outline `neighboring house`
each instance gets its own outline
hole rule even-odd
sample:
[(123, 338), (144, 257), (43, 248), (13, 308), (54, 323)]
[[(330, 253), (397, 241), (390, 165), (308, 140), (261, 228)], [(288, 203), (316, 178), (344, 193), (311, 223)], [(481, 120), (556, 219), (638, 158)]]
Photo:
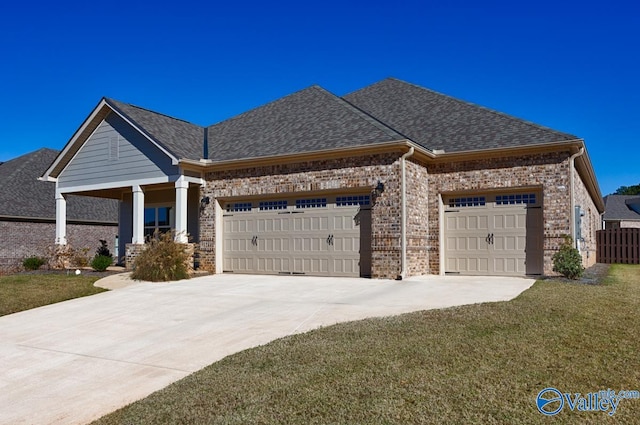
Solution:
[[(47, 247), (54, 247), (56, 210), (55, 201), (55, 184), (37, 180), (60, 153), (55, 150), (43, 148), (0, 164), (0, 178), (3, 183), (0, 189), (0, 271), (9, 271), (20, 267), (24, 258), (34, 255), (46, 256)], [(78, 249), (87, 248), (90, 255), (98, 248), (100, 239), (105, 239), (113, 250), (117, 233), (118, 211), (118, 201), (76, 196), (70, 195), (68, 204), (67, 227), (71, 246)]]
[(608, 195), (605, 199), (605, 212), (603, 218), (605, 229), (628, 228), (640, 228), (640, 195)]
[(211, 126), (203, 127), (107, 98), (101, 100), (41, 178), (56, 182), (59, 215), (57, 241), (65, 243), (64, 209), (70, 194), (120, 199), (120, 255), (127, 255), (128, 265), (144, 245), (145, 237), (157, 230), (176, 229), (178, 241), (185, 242), (187, 233), (198, 246), (200, 267), (216, 272), (297, 274), (394, 278), (425, 274), (536, 275), (552, 273), (552, 258), (566, 235), (579, 236), (585, 266), (595, 262), (595, 235), (604, 205), (583, 139), (468, 103), (397, 79), (387, 79), (340, 98), (316, 85)]

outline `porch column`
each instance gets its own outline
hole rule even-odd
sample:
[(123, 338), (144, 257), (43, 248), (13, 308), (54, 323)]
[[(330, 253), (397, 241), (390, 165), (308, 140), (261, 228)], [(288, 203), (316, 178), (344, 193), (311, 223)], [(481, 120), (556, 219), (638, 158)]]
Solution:
[(133, 198), (133, 223), (132, 244), (145, 244), (144, 231), (144, 193), (142, 189), (139, 185), (134, 185), (136, 186), (132, 186)]
[(181, 243), (188, 243), (187, 230), (187, 211), (188, 191), (189, 183), (181, 177), (175, 182), (176, 194), (175, 232), (175, 241)]
[(55, 245), (67, 245), (66, 232), (66, 200), (63, 194), (57, 191), (56, 192), (56, 234)]

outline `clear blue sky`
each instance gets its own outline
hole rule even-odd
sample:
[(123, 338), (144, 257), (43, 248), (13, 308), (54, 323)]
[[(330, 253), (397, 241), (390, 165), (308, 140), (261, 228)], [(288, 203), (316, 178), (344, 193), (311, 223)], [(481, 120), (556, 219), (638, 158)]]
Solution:
[(604, 196), (622, 185), (640, 184), (640, 6), (635, 2), (546, 1), (525, 2), (513, 1), (316, 1), (256, 2), (128, 1), (61, 1), (55, 2), (5, 2), (0, 8), (0, 162), (42, 147), (62, 148), (103, 95), (207, 126), (316, 83), (339, 96), (391, 76), (584, 138)]

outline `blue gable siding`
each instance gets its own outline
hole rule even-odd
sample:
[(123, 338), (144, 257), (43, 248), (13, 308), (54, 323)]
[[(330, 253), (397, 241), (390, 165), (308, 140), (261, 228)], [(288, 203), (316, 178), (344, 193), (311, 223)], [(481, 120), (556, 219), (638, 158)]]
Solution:
[(178, 167), (171, 164), (171, 159), (119, 116), (111, 112), (98, 127), (59, 176), (57, 185), (61, 188), (88, 186), (99, 184), (113, 184), (115, 188), (119, 182), (128, 182), (179, 174)]

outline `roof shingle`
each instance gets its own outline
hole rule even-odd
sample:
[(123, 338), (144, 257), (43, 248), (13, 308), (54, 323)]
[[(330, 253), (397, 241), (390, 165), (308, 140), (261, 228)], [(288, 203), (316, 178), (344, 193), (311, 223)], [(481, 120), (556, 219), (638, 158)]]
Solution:
[(202, 158), (203, 151), (204, 129), (203, 127), (178, 119), (142, 108), (107, 98), (106, 102), (133, 122), (150, 137), (179, 159), (198, 159)]
[(573, 140), (578, 139), (575, 136), (557, 131), (498, 112), (421, 87), (395, 79), (389, 78), (344, 96), (346, 100), (428, 150), (443, 150), (447, 152), (457, 152), (523, 146)]
[(606, 221), (631, 220), (640, 220), (640, 214), (631, 207), (640, 204), (640, 196), (636, 195), (609, 195), (605, 197), (605, 211), (603, 219)]
[(313, 86), (214, 125), (208, 128), (209, 159), (216, 161), (275, 156), (356, 146), (400, 140), (404, 137), (388, 127), (358, 110), (340, 98), (317, 86)]
[[(0, 164), (0, 178), (4, 183), (0, 189), (0, 216), (22, 218), (29, 218), (54, 220), (56, 215), (55, 196), (55, 183), (37, 180), (57, 156), (59, 152), (53, 149), (43, 148)], [(118, 220), (118, 200), (67, 195), (67, 220), (116, 223)]]

